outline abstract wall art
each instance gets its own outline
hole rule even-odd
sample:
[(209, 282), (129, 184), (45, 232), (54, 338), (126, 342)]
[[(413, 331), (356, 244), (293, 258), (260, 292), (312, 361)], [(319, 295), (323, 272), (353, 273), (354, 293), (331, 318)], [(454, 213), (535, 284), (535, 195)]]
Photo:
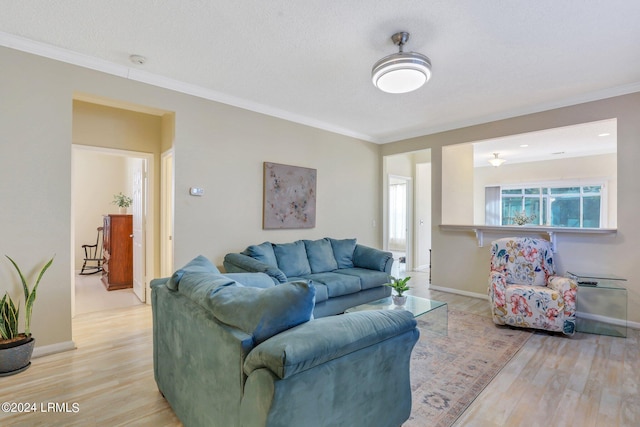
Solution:
[(316, 193), (317, 171), (314, 169), (264, 162), (264, 192), (263, 229), (285, 229), (314, 228), (316, 220)]

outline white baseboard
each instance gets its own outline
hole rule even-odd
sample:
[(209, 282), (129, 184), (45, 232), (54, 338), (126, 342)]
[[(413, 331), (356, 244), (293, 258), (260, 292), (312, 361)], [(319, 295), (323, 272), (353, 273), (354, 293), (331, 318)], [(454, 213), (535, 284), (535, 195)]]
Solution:
[(44, 346), (35, 346), (33, 353), (32, 358), (35, 358), (63, 352), (76, 349), (75, 343), (72, 341), (63, 342)]
[(429, 289), (456, 294), (481, 299), (488, 300), (488, 295), (475, 293), (452, 288), (441, 287), (439, 286), (429, 285)]

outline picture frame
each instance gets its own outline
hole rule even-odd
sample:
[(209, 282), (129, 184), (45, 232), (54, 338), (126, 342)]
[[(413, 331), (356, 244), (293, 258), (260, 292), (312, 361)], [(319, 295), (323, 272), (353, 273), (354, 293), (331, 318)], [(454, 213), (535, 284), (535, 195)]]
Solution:
[(314, 169), (268, 162), (264, 162), (263, 190), (263, 229), (301, 229), (314, 228), (316, 223), (316, 200), (317, 170)]

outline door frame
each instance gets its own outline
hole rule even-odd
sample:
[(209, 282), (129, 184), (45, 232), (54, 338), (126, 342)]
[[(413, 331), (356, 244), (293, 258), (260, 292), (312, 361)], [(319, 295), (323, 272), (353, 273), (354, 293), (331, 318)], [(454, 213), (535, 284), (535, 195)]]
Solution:
[[(427, 252), (431, 250), (432, 244), (432, 205), (433, 201), (432, 194), (432, 162), (420, 162), (415, 164), (415, 200), (414, 202), (416, 214), (416, 221), (415, 228), (416, 232), (414, 241), (415, 245), (415, 255), (414, 270), (419, 271), (431, 268), (430, 261), (426, 264), (420, 262), (421, 255), (424, 255), (424, 259), (430, 259), (430, 256), (427, 256)], [(421, 239), (420, 228), (424, 226), (429, 228), (429, 240), (427, 243)], [(427, 201), (428, 208), (423, 213), (420, 209), (420, 206), (423, 206), (423, 196)], [(428, 172), (420, 170), (428, 164)], [(425, 224), (419, 224), (423, 217), (426, 221)], [(423, 176), (423, 172), (428, 173), (428, 176)]]
[(413, 178), (394, 174), (386, 174), (385, 179), (385, 186), (384, 191), (386, 203), (385, 210), (384, 244), (383, 248), (389, 252), (390, 218), (390, 205), (389, 188), (391, 180), (394, 179), (401, 180), (406, 182), (406, 228), (407, 226), (406, 235), (405, 266), (407, 272), (412, 271), (413, 269), (413, 235), (414, 231), (413, 222)]
[(173, 148), (161, 153), (161, 159), (160, 174), (161, 181), (160, 202), (161, 208), (160, 222), (161, 220), (160, 243), (161, 259), (160, 266), (160, 277), (167, 277), (171, 275), (174, 270), (174, 246), (173, 237), (174, 221), (173, 221), (175, 185), (175, 161)]
[[(130, 158), (140, 158), (145, 160), (147, 164), (147, 186), (145, 198), (145, 206), (143, 210), (143, 218), (145, 237), (143, 244), (142, 251), (144, 254), (144, 270), (143, 277), (145, 293), (145, 303), (149, 304), (150, 300), (149, 273), (153, 274), (155, 266), (154, 255), (154, 216), (154, 172), (154, 154), (142, 152), (77, 144), (72, 144), (72, 155), (75, 150), (95, 151), (94, 152)], [(76, 249), (73, 244), (74, 238), (75, 226), (71, 226), (71, 271), (75, 272), (75, 253)], [(72, 316), (75, 316), (75, 274), (72, 274), (72, 284), (71, 288), (72, 296)], [(72, 197), (72, 224), (75, 224), (75, 220), (73, 208), (74, 203)], [(72, 184), (71, 188), (73, 188), (73, 182), (77, 177), (72, 176)]]

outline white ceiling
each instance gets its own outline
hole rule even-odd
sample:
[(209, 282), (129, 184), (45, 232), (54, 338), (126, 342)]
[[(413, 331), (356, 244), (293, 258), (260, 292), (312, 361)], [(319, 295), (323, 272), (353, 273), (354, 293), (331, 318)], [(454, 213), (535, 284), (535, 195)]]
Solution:
[[(410, 0), (402, 1), (362, 0), (247, 0), (237, 1), (205, 0), (145, 0), (127, 1), (71, 0), (26, 1), (0, 0), (0, 45), (15, 48), (196, 95), (378, 143), (382, 143), (640, 90), (640, 1), (630, 0)], [(370, 80), (371, 66), (380, 58), (397, 51), (389, 36), (402, 30), (412, 33), (405, 51), (416, 51), (429, 56), (433, 64), (433, 77), (426, 86), (409, 94), (387, 94), (375, 89)], [(140, 54), (147, 58), (145, 65), (134, 65), (128, 60), (130, 54)]]
[(576, 157), (617, 153), (617, 119), (609, 119), (576, 125), (487, 140), (479, 141), (474, 143), (474, 167), (492, 167), (487, 161), (494, 157), (493, 153), (498, 153), (500, 158), (504, 159), (506, 164), (511, 164), (562, 159)]

